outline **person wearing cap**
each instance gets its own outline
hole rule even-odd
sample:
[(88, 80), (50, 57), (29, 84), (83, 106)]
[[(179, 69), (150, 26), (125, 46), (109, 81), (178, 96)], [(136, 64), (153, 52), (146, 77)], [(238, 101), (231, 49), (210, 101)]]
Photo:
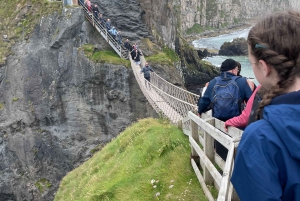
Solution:
[[(215, 86), (217, 82), (216, 78), (215, 78), (210, 81), (204, 94), (198, 101), (198, 114), (201, 118), (201, 114), (211, 109), (214, 111), (212, 101), (213, 103), (213, 91)], [(237, 76), (239, 71), (237, 62), (235, 60), (231, 59), (226, 59), (222, 64), (220, 68), (221, 73), (219, 77), (223, 79), (232, 80), (230, 79), (234, 77), (232, 76)], [(240, 95), (239, 99), (241, 103), (246, 102), (247, 104), (248, 99), (252, 96), (252, 91), (249, 86), (247, 82), (246, 78), (239, 76), (235, 77), (235, 81), (239, 89), (239, 95)], [(216, 141), (215, 145), (216, 151), (220, 157), (224, 160), (226, 160), (228, 150), (226, 148)], [(226, 118), (228, 119), (219, 119), (223, 121), (226, 121), (234, 116), (230, 117)], [(240, 107), (239, 110), (240, 113), (237, 116), (241, 114), (241, 112), (242, 112)], [(215, 117), (213, 112), (212, 116)]]

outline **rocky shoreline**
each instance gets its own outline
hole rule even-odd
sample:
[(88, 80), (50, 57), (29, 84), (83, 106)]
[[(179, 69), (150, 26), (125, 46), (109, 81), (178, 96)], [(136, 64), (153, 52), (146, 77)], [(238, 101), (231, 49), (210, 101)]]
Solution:
[(209, 30), (198, 34), (194, 34), (186, 35), (185, 38), (188, 43), (196, 50), (198, 51), (198, 54), (202, 54), (206, 52), (207, 52), (204, 56), (205, 58), (205, 55), (208, 56), (218, 55), (219, 54), (219, 50), (218, 49), (200, 48), (195, 48), (192, 42), (198, 39), (203, 38), (215, 37), (226, 34), (229, 34), (233, 32), (249, 28), (255, 24), (255, 20), (251, 20), (250, 23), (243, 23), (230, 26), (223, 28), (213, 30)]
[(209, 30), (198, 34), (195, 34), (185, 35), (185, 40), (192, 44), (193, 41), (198, 39), (201, 38), (206, 38), (219, 36), (224, 34), (228, 34), (233, 32), (251, 27), (255, 24), (255, 20), (253, 20), (249, 23), (242, 23), (226, 27), (227, 28), (222, 28), (213, 30)]

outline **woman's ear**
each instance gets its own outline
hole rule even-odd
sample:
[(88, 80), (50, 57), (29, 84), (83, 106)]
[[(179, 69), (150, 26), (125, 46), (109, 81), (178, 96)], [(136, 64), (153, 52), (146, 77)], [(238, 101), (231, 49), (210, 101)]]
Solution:
[(265, 77), (269, 76), (271, 73), (271, 67), (263, 60), (259, 60), (258, 62), (258, 66), (259, 64), (262, 68), (264, 78)]

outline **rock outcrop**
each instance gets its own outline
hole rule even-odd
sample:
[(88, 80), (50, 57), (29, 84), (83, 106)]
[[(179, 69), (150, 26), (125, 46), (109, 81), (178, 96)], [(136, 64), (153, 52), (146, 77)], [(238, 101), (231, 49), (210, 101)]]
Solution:
[(219, 55), (228, 56), (239, 56), (248, 55), (248, 51), (247, 40), (244, 38), (237, 38), (230, 42), (226, 42), (221, 46), (219, 51)]
[(181, 69), (182, 73), (185, 83), (186, 88), (195, 93), (199, 94), (200, 91), (196, 88), (200, 88), (204, 86), (206, 82), (210, 81), (212, 79), (220, 74), (219, 70), (215, 67), (199, 58), (197, 50), (193, 49), (189, 44), (182, 39), (181, 38), (177, 38), (176, 43), (176, 53), (180, 56), (181, 62)]

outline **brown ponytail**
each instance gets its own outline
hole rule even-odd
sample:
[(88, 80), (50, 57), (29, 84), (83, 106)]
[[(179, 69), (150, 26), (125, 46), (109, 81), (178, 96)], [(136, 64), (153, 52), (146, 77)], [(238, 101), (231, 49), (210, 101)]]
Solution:
[(299, 12), (291, 11), (286, 12), (279, 12), (267, 17), (258, 23), (250, 30), (247, 41), (250, 47), (250, 53), (255, 57), (257, 61), (263, 60), (277, 71), (279, 80), (275, 86), (274, 86), (264, 95), (259, 107), (257, 114), (259, 117), (260, 112), (265, 106), (269, 105), (273, 98), (284, 93), (285, 89), (294, 83), (296, 76), (300, 78), (300, 16)]

